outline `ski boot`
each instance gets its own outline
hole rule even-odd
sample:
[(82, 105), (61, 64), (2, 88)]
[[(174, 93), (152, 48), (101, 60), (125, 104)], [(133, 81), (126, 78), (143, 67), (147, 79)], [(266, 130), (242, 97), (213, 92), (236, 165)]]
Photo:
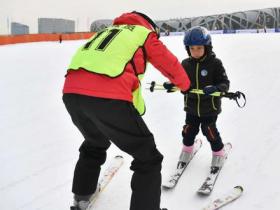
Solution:
[(193, 149), (192, 145), (191, 147), (184, 146), (181, 152), (177, 166), (177, 169), (180, 169), (185, 167), (188, 162), (189, 164), (189, 162), (191, 159), (193, 155)]
[(79, 195), (74, 195), (74, 199), (73, 206), (70, 207), (70, 210), (86, 210), (89, 206), (91, 209), (92, 204), (91, 202), (95, 199), (101, 190), (101, 188), (100, 184), (98, 184), (96, 190), (93, 194), (83, 196)]
[(90, 203), (90, 199), (92, 195), (84, 196), (82, 196), (74, 195), (74, 201), (73, 206), (70, 207), (70, 210), (86, 210), (88, 207)]
[(221, 150), (214, 152), (213, 151), (212, 158), (211, 166), (217, 167), (221, 167), (224, 163), (224, 161), (226, 157), (225, 153), (225, 149), (223, 147)]
[(216, 171), (217, 171), (223, 166), (225, 159), (225, 153), (223, 148), (222, 150), (221, 150), (217, 152), (213, 152), (211, 166), (211, 173), (216, 173)]

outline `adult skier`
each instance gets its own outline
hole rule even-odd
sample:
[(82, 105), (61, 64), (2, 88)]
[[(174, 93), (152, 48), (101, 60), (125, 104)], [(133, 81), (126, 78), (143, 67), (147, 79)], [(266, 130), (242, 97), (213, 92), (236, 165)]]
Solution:
[(72, 209), (84, 210), (89, 206), (90, 199), (96, 190), (101, 165), (106, 161), (106, 152), (112, 142), (119, 148), (133, 157), (131, 168), (134, 172), (131, 181), (132, 193), (131, 197), (130, 210), (160, 210), (161, 180), (161, 166), (163, 155), (157, 150), (153, 135), (149, 130), (141, 116), (145, 111), (145, 107), (141, 92), (141, 85), (140, 80), (146, 71), (146, 63), (149, 62), (173, 83), (183, 91), (188, 91), (190, 84), (189, 78), (178, 60), (163, 44), (159, 39), (159, 28), (146, 14), (135, 12), (125, 13), (113, 20), (113, 25), (95, 34), (85, 45), (81, 46), (73, 57), (67, 73), (63, 90), (63, 100), (74, 124), (83, 135), (84, 140), (80, 148), (80, 155), (74, 173), (72, 192), (74, 193), (74, 205)]

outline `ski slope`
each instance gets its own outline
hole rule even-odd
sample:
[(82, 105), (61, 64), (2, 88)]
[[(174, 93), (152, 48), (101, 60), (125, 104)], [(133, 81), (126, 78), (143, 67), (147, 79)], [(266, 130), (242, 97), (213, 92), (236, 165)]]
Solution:
[[(82, 141), (82, 136), (72, 124), (61, 100), (65, 71), (73, 53), (84, 41), (70, 41), (62, 43), (48, 42), (0, 46), (1, 73), (0, 82), (1, 95), (0, 104), (0, 210), (57, 210), (68, 209), (72, 201), (71, 186), (73, 171), (78, 155), (78, 148)], [(172, 210), (199, 210), (211, 200), (222, 194), (237, 185), (242, 185), (244, 189), (244, 194), (240, 199), (223, 208), (229, 210), (273, 210), (279, 209), (280, 190), (278, 180), (280, 176), (280, 168), (278, 163), (280, 148), (280, 110), (280, 83), (279, 59), (280, 51), (280, 34), (234, 34), (230, 35), (213, 35), (214, 50), (218, 57), (222, 59), (231, 83), (231, 91), (243, 91), (247, 97), (247, 106), (242, 109), (238, 108), (234, 101), (223, 99), (223, 111), (218, 120), (217, 124), (224, 142), (230, 142), (234, 145), (232, 151), (221, 173), (211, 196), (204, 198), (198, 197), (195, 192), (205, 179), (211, 160), (211, 153), (209, 144), (200, 132), (199, 137), (203, 138), (203, 146), (191, 163), (174, 190), (162, 192), (162, 206)], [(143, 90), (146, 101), (147, 111), (144, 118), (154, 136), (159, 149), (165, 157), (162, 172), (164, 181), (175, 166), (181, 149), (181, 130), (184, 123), (185, 114), (183, 110), (183, 96), (179, 93), (167, 93), (163, 91), (157, 91), (153, 93)], [(130, 185), (129, 181), (132, 174), (129, 168), (132, 159), (112, 145), (108, 152), (108, 159), (118, 154), (125, 156), (125, 163), (97, 201), (95, 210), (122, 210), (129, 209), (130, 193)], [(161, 37), (161, 39), (181, 61), (186, 55), (181, 36)], [(152, 80), (162, 82), (167, 80), (150, 65), (143, 81), (143, 86)]]

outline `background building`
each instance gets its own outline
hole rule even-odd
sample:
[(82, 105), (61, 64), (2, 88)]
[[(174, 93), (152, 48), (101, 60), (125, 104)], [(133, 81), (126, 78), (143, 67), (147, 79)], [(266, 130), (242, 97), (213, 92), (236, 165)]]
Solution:
[(71, 20), (64, 19), (48, 18), (39, 18), (38, 21), (38, 33), (71, 33), (75, 32), (75, 21)]
[(112, 20), (106, 19), (102, 20), (98, 20), (93, 22), (90, 27), (90, 31), (93, 32), (101, 30), (105, 28), (110, 25), (112, 25)]
[(29, 27), (26, 25), (20, 23), (12, 22), (11, 25), (11, 34), (13, 35), (28, 34), (29, 34)]
[[(163, 20), (155, 21), (161, 30), (162, 33), (169, 34), (169, 32), (182, 32), (194, 26), (203, 26), (212, 31), (215, 30), (222, 30), (226, 33), (233, 32), (237, 30), (252, 29), (256, 31), (266, 31), (266, 29), (275, 29), (276, 32), (280, 31), (280, 7), (276, 7), (274, 8), (268, 8), (264, 9), (243, 11), (231, 13), (218, 14), (214, 15), (182, 18)], [(79, 19), (71, 20), (67, 19), (49, 18), (38, 18), (38, 33), (71, 33), (79, 31)], [(26, 21), (12, 21), (11, 18), (7, 18), (5, 23), (0, 25), (0, 29), (7, 26), (8, 34), (28, 34), (30, 31), (30, 26), (21, 24)], [(88, 18), (85, 32), (86, 31), (94, 32), (99, 31), (112, 24), (112, 20), (108, 19), (103, 19), (92, 22)]]
[[(271, 8), (256, 10), (251, 10), (242, 12), (238, 12), (226, 14), (222, 14), (207, 16), (177, 19), (164, 20), (160, 21), (155, 21), (160, 28), (162, 33), (166, 31), (173, 32), (179, 32), (184, 31), (194, 26), (203, 26), (210, 30), (223, 30), (228, 31), (232, 30), (249, 29), (253, 29), (280, 28), (280, 7), (275, 8)], [(92, 23), (91, 31), (95, 31), (102, 30), (105, 26), (111, 25), (112, 21), (106, 20), (98, 20)]]

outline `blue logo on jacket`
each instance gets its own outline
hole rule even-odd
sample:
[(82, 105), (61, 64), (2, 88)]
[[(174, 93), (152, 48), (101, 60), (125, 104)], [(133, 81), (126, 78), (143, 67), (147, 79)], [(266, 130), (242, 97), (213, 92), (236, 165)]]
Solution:
[(201, 70), (201, 76), (205, 77), (206, 75), (207, 77), (208, 71), (206, 69), (202, 69), (204, 70)]

